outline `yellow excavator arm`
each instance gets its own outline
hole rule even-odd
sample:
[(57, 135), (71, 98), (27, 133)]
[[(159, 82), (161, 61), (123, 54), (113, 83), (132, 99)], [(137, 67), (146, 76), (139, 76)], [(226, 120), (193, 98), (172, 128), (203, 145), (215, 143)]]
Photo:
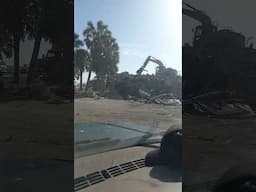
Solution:
[(144, 63), (143, 64), (137, 71), (137, 73), (136, 71), (137, 75), (141, 75), (142, 72), (146, 70), (145, 69), (149, 61), (151, 61), (157, 64), (161, 67), (164, 67), (163, 63), (158, 59), (154, 58), (156, 57), (148, 56)]

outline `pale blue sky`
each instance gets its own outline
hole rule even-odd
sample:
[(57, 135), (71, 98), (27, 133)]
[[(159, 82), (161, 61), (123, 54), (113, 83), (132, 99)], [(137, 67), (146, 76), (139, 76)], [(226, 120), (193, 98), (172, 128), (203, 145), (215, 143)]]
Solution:
[[(181, 59), (182, 30), (181, 11), (181, 0), (75, 0), (75, 32), (79, 34), (81, 39), (83, 30), (85, 29), (88, 21), (91, 20), (95, 24), (98, 20), (102, 20), (106, 24), (112, 32), (114, 38), (116, 38), (120, 48), (120, 53), (119, 72), (126, 71), (133, 73), (143, 64), (147, 56), (151, 55), (161, 60), (167, 67), (171, 67), (181, 71), (182, 66)], [(149, 73), (153, 73), (156, 66), (152, 63), (150, 63), (147, 68)]]

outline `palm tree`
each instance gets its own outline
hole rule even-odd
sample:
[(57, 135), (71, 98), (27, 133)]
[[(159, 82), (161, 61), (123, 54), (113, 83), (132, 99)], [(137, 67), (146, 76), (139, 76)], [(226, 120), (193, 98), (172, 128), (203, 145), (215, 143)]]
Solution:
[(79, 35), (75, 33), (74, 36), (74, 48), (77, 49), (83, 46), (84, 45), (82, 40), (79, 39)]
[(3, 54), (5, 57), (10, 58), (12, 55), (12, 38), (8, 35), (10, 34), (6, 31), (7, 30), (2, 27), (4, 26), (0, 26), (0, 62), (2, 59)]
[(88, 69), (90, 62), (90, 58), (89, 54), (87, 50), (83, 49), (79, 48), (81, 49), (77, 49), (74, 53), (74, 69), (75, 77), (80, 79), (80, 90), (82, 90), (83, 75), (84, 71)]
[[(90, 81), (91, 73), (94, 72), (96, 73), (96, 78), (100, 81), (104, 82), (105, 85), (107, 81), (113, 74), (114, 74), (118, 71), (117, 65), (119, 61), (119, 49), (118, 45), (116, 41), (112, 36), (112, 34), (107, 25), (105, 25), (102, 21), (98, 21), (96, 27), (94, 27), (93, 22), (89, 21), (86, 28), (83, 33), (84, 39), (84, 41), (88, 49), (91, 56), (91, 64), (89, 69), (89, 73), (87, 82), (89, 82)], [(86, 89), (87, 91), (87, 87), (86, 85)]]
[(72, 59), (72, 49), (69, 48), (73, 45), (73, 41), (70, 35), (73, 34), (72, 28), (73, 22), (73, 1), (71, 0), (37, 0), (37, 8), (34, 13), (31, 17), (30, 33), (34, 40), (34, 44), (32, 56), (30, 62), (29, 72), (27, 80), (27, 84), (29, 84), (31, 80), (32, 73), (35, 66), (35, 62), (38, 57), (40, 46), (42, 38), (50, 41), (52, 45), (62, 52), (63, 58), (61, 72), (62, 75), (58, 77), (59, 81), (63, 80), (67, 82), (71, 82), (70, 80), (71, 76), (73, 79), (73, 74), (70, 73), (73, 67), (71, 57)]
[(85, 70), (88, 71), (90, 67), (90, 63), (91, 61), (90, 56), (88, 51), (80, 47), (84, 46), (83, 45), (83, 42), (79, 39), (79, 35), (75, 33), (74, 36), (74, 74), (76, 79), (80, 79), (80, 90), (82, 90), (83, 74)]
[(20, 62), (19, 64), (20, 56), (20, 43), (27, 37), (31, 37), (31, 30), (35, 20), (37, 17), (39, 9), (38, 2), (40, 0), (21, 0), (19, 1), (12, 0), (8, 1), (1, 1), (0, 10), (0, 24), (1, 32), (0, 36), (4, 38), (7, 43), (7, 47), (2, 51), (6, 53), (8, 52), (7, 56), (10, 56), (10, 52), (14, 52), (14, 79), (16, 83), (19, 83), (19, 78)]
[(32, 74), (35, 67), (36, 61), (38, 58), (41, 42), (44, 37), (45, 41), (49, 39), (44, 35), (44, 31), (43, 31), (46, 27), (47, 23), (46, 23), (48, 19), (47, 18), (47, 10), (46, 12), (47, 6), (47, 0), (43, 1), (41, 0), (37, 0), (39, 1), (34, 1), (33, 8), (34, 6), (34, 11), (30, 16), (29, 24), (29, 28), (28, 29), (30, 38), (34, 40), (33, 50), (32, 53), (29, 65), (28, 73), (27, 78), (27, 82), (26, 80), (27, 85), (29, 85), (32, 79)]
[(30, 10), (28, 7), (30, 0), (25, 0), (17, 1), (9, 0), (11, 1), (7, 1), (1, 2), (1, 11), (0, 9), (1, 15), (1, 28), (5, 30), (9, 35), (8, 35), (12, 40), (12, 46), (14, 54), (14, 81), (19, 84), (19, 74), (20, 62), (19, 64), (20, 56), (20, 42), (25, 38), (28, 21), (26, 20)]

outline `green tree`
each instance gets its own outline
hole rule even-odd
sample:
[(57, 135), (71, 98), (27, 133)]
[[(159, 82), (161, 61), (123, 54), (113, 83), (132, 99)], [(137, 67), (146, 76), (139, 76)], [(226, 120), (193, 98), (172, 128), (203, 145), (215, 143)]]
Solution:
[(43, 1), (41, 0), (36, 0), (34, 4), (35, 10), (30, 16), (29, 34), (30, 36), (34, 41), (33, 49), (29, 65), (28, 73), (27, 78), (27, 85), (29, 85), (32, 79), (32, 75), (35, 67), (36, 61), (38, 58), (41, 42), (44, 37), (45, 40), (49, 40), (50, 39), (46, 36), (44, 31), (47, 27), (47, 23), (46, 23), (49, 18), (48, 17), (49, 15), (47, 11), (47, 6), (48, 0)]
[(82, 90), (83, 74), (85, 70), (88, 70), (90, 63), (90, 57), (88, 51), (84, 49), (77, 49), (74, 53), (74, 68), (75, 78), (80, 79), (80, 90)]
[(1, 14), (0, 15), (1, 34), (0, 35), (4, 35), (8, 34), (7, 39), (11, 40), (11, 44), (9, 43), (7, 44), (11, 46), (14, 53), (14, 79), (16, 83), (19, 83), (19, 78), (20, 62), (19, 64), (20, 56), (20, 45), (21, 41), (23, 41), (27, 35), (30, 27), (30, 23), (31, 13), (37, 12), (35, 10), (35, 4), (36, 0), (21, 0), (17, 1), (13, 0), (8, 0), (10, 1), (5, 1), (1, 2), (0, 9)]
[(7, 31), (2, 27), (4, 26), (0, 26), (0, 61), (1, 61), (3, 56), (8, 57), (6, 58), (10, 58), (11, 57), (13, 53), (12, 52), (12, 39), (9, 35)]
[(33, 0), (37, 2), (37, 8), (33, 13), (30, 18), (30, 29), (29, 31), (34, 40), (34, 45), (29, 67), (29, 71), (27, 80), (27, 84), (29, 84), (31, 80), (34, 67), (39, 54), (40, 46), (42, 38), (49, 40), (54, 47), (59, 51), (62, 56), (62, 67), (60, 70), (60, 74), (61, 74), (58, 78), (60, 82), (65, 81), (67, 83), (73, 81), (67, 77), (73, 78), (73, 67), (71, 57), (72, 59), (72, 49), (69, 49), (73, 43), (73, 39), (69, 37), (73, 33), (72, 29), (73, 21), (73, 0)]
[[(87, 81), (87, 84), (90, 80), (92, 71), (93, 72), (95, 72), (97, 80), (103, 82), (105, 88), (106, 83), (113, 77), (113, 76), (118, 70), (117, 63), (118, 65), (119, 59), (119, 48), (115, 38), (112, 37), (112, 34), (107, 25), (105, 25), (102, 21), (98, 21), (96, 27), (95, 27), (91, 21), (89, 21), (86, 28), (83, 33), (84, 37), (84, 41), (88, 49), (89, 53), (91, 57), (91, 64), (89, 68), (89, 73)], [(87, 91), (88, 86), (88, 84), (86, 88)]]
[(88, 51), (80, 47), (84, 46), (83, 45), (83, 43), (79, 38), (78, 34), (74, 34), (74, 75), (76, 79), (80, 79), (80, 90), (82, 90), (83, 74), (85, 70), (88, 71), (90, 66), (90, 62), (91, 62), (90, 56)]
[(75, 33), (74, 36), (74, 48), (75, 50), (83, 46), (84, 45), (82, 40), (79, 39), (79, 35)]
[(80, 40), (78, 35), (76, 33), (74, 36), (74, 75), (76, 79), (80, 79), (80, 90), (82, 90), (83, 75), (84, 71), (89, 69), (90, 61), (90, 56), (88, 51), (84, 49), (80, 48), (83, 46), (83, 42)]

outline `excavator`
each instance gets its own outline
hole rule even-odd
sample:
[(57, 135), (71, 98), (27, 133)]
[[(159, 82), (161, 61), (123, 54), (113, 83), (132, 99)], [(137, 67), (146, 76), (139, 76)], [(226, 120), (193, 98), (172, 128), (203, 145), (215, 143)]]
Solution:
[(225, 49), (238, 49), (245, 48), (245, 36), (240, 33), (235, 32), (231, 30), (225, 29), (218, 29), (216, 25), (214, 25), (211, 19), (207, 14), (202, 11), (197, 9), (190, 5), (184, 2), (183, 3), (182, 14), (183, 14), (201, 23), (200, 25), (196, 26), (194, 34), (193, 43), (193, 48), (195, 48), (198, 55), (198, 56), (203, 57), (203, 56), (208, 57), (210, 56), (217, 57), (218, 51), (222, 46)]
[(214, 25), (213, 24), (211, 18), (202, 11), (195, 8), (188, 4), (184, 2), (183, 1), (183, 5), (188, 8), (182, 8), (182, 12), (183, 14), (192, 18), (202, 23), (201, 24), (201, 25), (196, 26), (195, 32), (194, 34), (193, 45), (196, 47), (200, 44), (198, 43), (203, 36), (204, 38), (204, 36), (217, 31), (217, 27)]
[(137, 75), (141, 75), (144, 70), (145, 72), (145, 69), (147, 65), (149, 62), (150, 61), (151, 61), (159, 65), (159, 69), (158, 67), (159, 70), (165, 69), (165, 67), (163, 63), (158, 59), (154, 58), (156, 57), (148, 56), (142, 66), (138, 69), (136, 73)]
[[(215, 25), (213, 23), (210, 17), (204, 12), (195, 8), (183, 1), (182, 14), (200, 22), (200, 24), (195, 28), (194, 35), (192, 42), (192, 45), (187, 44), (183, 46), (182, 61), (183, 59), (183, 99), (213, 91), (226, 91), (226, 90), (234, 92), (238, 96), (248, 100), (256, 105), (254, 98), (256, 95), (252, 90), (251, 82), (256, 79), (256, 75), (250, 75), (250, 79), (248, 79), (248, 74), (256, 74), (256, 50), (251, 46), (246, 46), (246, 39), (244, 35), (228, 29), (220, 29)], [(251, 98), (248, 98), (248, 95), (255, 95)]]

